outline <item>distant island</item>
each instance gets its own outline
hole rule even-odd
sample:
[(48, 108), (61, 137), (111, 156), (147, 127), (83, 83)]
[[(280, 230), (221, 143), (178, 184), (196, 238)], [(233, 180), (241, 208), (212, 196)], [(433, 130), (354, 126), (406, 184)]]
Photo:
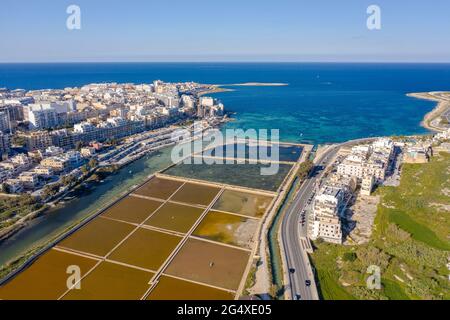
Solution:
[(210, 85), (210, 89), (201, 93), (200, 95), (211, 94), (223, 92), (230, 92), (234, 91), (234, 89), (224, 88), (225, 87), (235, 87), (240, 86), (244, 87), (245, 86), (249, 87), (252, 86), (256, 87), (258, 86), (262, 87), (277, 86), (287, 86), (290, 84), (284, 83), (274, 83), (252, 82), (245, 82), (247, 83), (226, 84), (220, 84)]
[(247, 82), (245, 83), (230, 84), (222, 85), (218, 85), (219, 87), (226, 86), (287, 86), (290, 84), (284, 83), (273, 83), (255, 82)]

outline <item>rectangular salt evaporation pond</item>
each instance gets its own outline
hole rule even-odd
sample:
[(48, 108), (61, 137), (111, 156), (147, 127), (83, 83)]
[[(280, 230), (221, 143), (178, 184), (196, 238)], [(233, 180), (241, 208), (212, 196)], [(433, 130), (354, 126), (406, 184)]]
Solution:
[(148, 199), (144, 198), (140, 198), (132, 196), (128, 196), (116, 204), (115, 204), (103, 213), (101, 216), (122, 221), (138, 224), (142, 223), (146, 218), (150, 216), (153, 212), (163, 204), (163, 202)]
[(67, 270), (69, 266), (79, 266), (81, 274), (85, 274), (96, 265), (97, 260), (51, 249), (41, 256), (23, 271), (5, 284), (0, 287), (0, 300), (56, 300), (67, 291), (67, 279), (68, 277)]
[[(251, 143), (241, 143), (227, 144), (217, 148), (222, 148), (222, 156), (220, 153), (216, 154), (217, 150), (216, 148), (206, 149), (202, 154), (209, 156), (218, 156), (223, 157), (234, 158), (238, 157), (238, 148), (245, 150), (245, 159), (256, 159), (277, 161), (288, 162), (296, 162), (300, 157), (304, 148), (300, 145), (278, 144), (278, 150), (279, 155), (277, 159), (272, 159), (272, 145), (268, 145), (266, 150), (263, 149), (255, 143), (249, 142)], [(227, 153), (232, 151), (232, 153), (230, 154)]]
[(137, 190), (132, 193), (143, 196), (155, 198), (165, 200), (169, 198), (184, 182), (173, 180), (167, 179), (163, 179), (158, 177), (154, 177)]
[(253, 244), (253, 239), (260, 220), (247, 218), (241, 216), (214, 211), (210, 211), (202, 220), (193, 233), (194, 236), (210, 240), (245, 248), (251, 249)]
[(190, 238), (183, 246), (164, 272), (166, 274), (181, 278), (214, 286), (230, 290), (237, 290), (243, 275), (250, 256), (250, 251), (233, 248), (223, 245)]
[(81, 252), (103, 257), (108, 253), (128, 235), (135, 227), (129, 224), (103, 218), (101, 216), (94, 219), (56, 245), (59, 247), (70, 249)]
[(167, 276), (161, 276), (157, 285), (151, 292), (147, 298), (147, 300), (231, 300), (234, 298), (234, 294), (230, 292), (203, 285)]
[(111, 260), (152, 271), (157, 271), (164, 262), (176, 247), (182, 239), (181, 237), (157, 231), (140, 228), (135, 232), (118, 247), (111, 254), (108, 258)]
[(261, 175), (261, 168), (267, 168), (270, 164), (203, 164), (196, 164), (192, 162), (189, 165), (182, 162), (162, 172), (165, 174), (182, 177), (222, 183), (257, 189), (272, 191), (276, 191), (279, 187), (292, 167), (290, 164), (278, 164), (278, 169), (276, 173), (271, 175)]
[(213, 209), (229, 212), (252, 217), (256, 217), (258, 218), (263, 216), (270, 204), (273, 199), (273, 197), (265, 195), (253, 193), (244, 192), (232, 190), (225, 190), (213, 206)]
[(144, 224), (150, 226), (167, 230), (172, 231), (183, 233), (187, 233), (202, 214), (204, 209), (195, 207), (182, 205), (174, 203), (167, 202), (150, 217)]
[(220, 190), (220, 188), (194, 183), (185, 183), (172, 197), (170, 200), (173, 201), (187, 203), (195, 205), (208, 206), (218, 193)]
[(154, 275), (154, 273), (109, 262), (102, 262), (91, 272), (80, 281), (81, 289), (72, 289), (61, 299), (65, 300), (140, 300), (149, 287), (149, 283)]

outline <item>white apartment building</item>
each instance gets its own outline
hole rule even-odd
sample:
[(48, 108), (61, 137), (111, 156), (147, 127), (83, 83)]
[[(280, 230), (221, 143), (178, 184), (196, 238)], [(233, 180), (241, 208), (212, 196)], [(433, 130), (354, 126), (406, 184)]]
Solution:
[(88, 122), (83, 122), (74, 125), (74, 132), (77, 133), (88, 133), (92, 132), (96, 130), (96, 127), (92, 124)]
[(31, 164), (31, 160), (30, 159), (27, 155), (23, 154), (19, 154), (15, 156), (11, 158), (10, 157), (10, 161), (15, 164), (22, 165), (26, 166)]
[(50, 177), (55, 174), (54, 173), (53, 169), (49, 167), (45, 167), (38, 165), (33, 170), (34, 174), (35, 172), (38, 176), (45, 177)]
[(11, 145), (11, 139), (10, 135), (6, 134), (3, 134), (1, 131), (0, 134), (0, 160), (3, 155), (5, 155), (9, 154)]
[(58, 118), (57, 113), (55, 109), (51, 107), (51, 104), (32, 104), (26, 107), (26, 114), (25, 118), (28, 119), (31, 128), (36, 129), (46, 128), (50, 128), (54, 127), (58, 125)]
[(341, 244), (343, 240), (340, 220), (342, 212), (345, 207), (344, 205), (345, 193), (343, 189), (335, 187), (325, 186), (321, 190), (319, 195), (315, 198), (313, 206), (313, 215), (310, 230), (310, 237), (314, 240), (320, 238), (328, 242)]
[(387, 163), (380, 161), (369, 161), (359, 160), (354, 157), (345, 159), (342, 163), (338, 165), (337, 170), (338, 174), (345, 175), (354, 176), (360, 179), (367, 175), (373, 175), (377, 181), (383, 181), (385, 178), (387, 167)]
[(32, 129), (53, 128), (63, 124), (66, 119), (67, 121), (67, 114), (76, 110), (76, 104), (72, 101), (64, 101), (62, 102), (44, 102), (33, 104), (24, 107), (25, 117), (29, 122)]
[(26, 147), (28, 151), (39, 150), (43, 150), (53, 144), (51, 135), (46, 131), (36, 131), (20, 136), (25, 139)]
[(83, 161), (81, 154), (77, 151), (69, 151), (61, 155), (50, 157), (43, 159), (40, 163), (41, 166), (51, 168), (55, 171), (59, 172), (62, 171), (66, 171), (77, 168), (82, 165)]
[(24, 187), (22, 182), (18, 179), (7, 179), (4, 183), (4, 184), (10, 193), (20, 193), (23, 191)]
[(95, 148), (91, 147), (83, 147), (85, 148), (81, 148), (80, 152), (83, 157), (88, 157), (86, 158), (94, 156), (96, 152), (95, 153)]
[(10, 122), (9, 115), (7, 111), (0, 111), (0, 132), (7, 133), (10, 131)]
[(194, 108), (195, 106), (195, 102), (192, 96), (188, 95), (182, 95), (181, 100), (184, 107), (189, 108)]
[(18, 179), (26, 189), (35, 189), (39, 182), (38, 176), (36, 173), (27, 171), (22, 173), (18, 176)]
[(4, 168), (0, 167), (0, 183), (4, 182), (7, 179), (11, 177), (11, 172), (8, 170)]
[(370, 196), (372, 192), (373, 188), (375, 184), (375, 179), (373, 175), (367, 175), (362, 178), (360, 191), (362, 195)]
[(214, 104), (214, 99), (211, 97), (201, 97), (200, 100), (200, 105), (204, 107), (212, 107)]
[(45, 149), (45, 156), (56, 156), (61, 154), (64, 153), (64, 149), (61, 148), (56, 146), (50, 146)]
[(367, 176), (373, 176), (377, 184), (384, 180), (390, 163), (394, 154), (394, 143), (389, 139), (379, 139), (371, 145), (366, 145), (356, 146), (352, 148), (351, 154), (347, 156), (343, 162), (338, 165), (337, 172), (342, 175), (347, 175), (357, 177), (360, 181)]

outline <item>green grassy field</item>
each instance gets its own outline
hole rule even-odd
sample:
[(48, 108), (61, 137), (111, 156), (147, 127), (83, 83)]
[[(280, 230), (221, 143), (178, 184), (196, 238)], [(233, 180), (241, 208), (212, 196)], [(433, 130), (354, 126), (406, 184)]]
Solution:
[(321, 298), (327, 300), (354, 300), (355, 298), (344, 289), (340, 285), (334, 278), (333, 274), (326, 270), (318, 270), (318, 277), (320, 286)]
[[(449, 208), (450, 204), (450, 154), (443, 153), (434, 157), (430, 163), (422, 164), (404, 164), (402, 174), (400, 187), (381, 187), (377, 191), (381, 198), (371, 239), (368, 244), (357, 246), (342, 246), (316, 241), (317, 249), (312, 256), (320, 286), (320, 293), (324, 299), (385, 299), (396, 300), (419, 299), (450, 299), (449, 272), (446, 266), (450, 248), (448, 237), (450, 226)], [(368, 289), (366, 285), (367, 267), (374, 264), (381, 268), (382, 285), (380, 290)]]

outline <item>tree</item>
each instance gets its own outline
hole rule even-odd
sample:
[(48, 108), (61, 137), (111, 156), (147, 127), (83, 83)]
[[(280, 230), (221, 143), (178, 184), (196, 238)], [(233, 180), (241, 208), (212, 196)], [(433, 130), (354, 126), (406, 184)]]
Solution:
[(345, 252), (343, 256), (343, 260), (345, 261), (354, 262), (357, 258), (357, 256), (355, 252)]
[(83, 165), (81, 168), (81, 170), (84, 176), (85, 175), (89, 172), (89, 169), (87, 165)]
[(80, 151), (83, 145), (84, 144), (80, 141), (77, 141), (75, 145), (75, 149), (78, 151)]
[(90, 168), (92, 169), (97, 167), (98, 163), (98, 162), (95, 158), (91, 158), (89, 161), (89, 163), (88, 163)]
[(58, 192), (59, 188), (59, 185), (57, 184), (51, 184), (45, 186), (42, 191), (42, 198), (44, 198), (45, 199), (54, 195)]
[(73, 177), (71, 175), (67, 175), (62, 177), (61, 182), (64, 186), (66, 186), (70, 185), (73, 181)]
[(302, 180), (306, 179), (314, 166), (313, 162), (310, 160), (306, 160), (305, 162), (301, 163), (297, 172), (297, 175), (300, 180)]

